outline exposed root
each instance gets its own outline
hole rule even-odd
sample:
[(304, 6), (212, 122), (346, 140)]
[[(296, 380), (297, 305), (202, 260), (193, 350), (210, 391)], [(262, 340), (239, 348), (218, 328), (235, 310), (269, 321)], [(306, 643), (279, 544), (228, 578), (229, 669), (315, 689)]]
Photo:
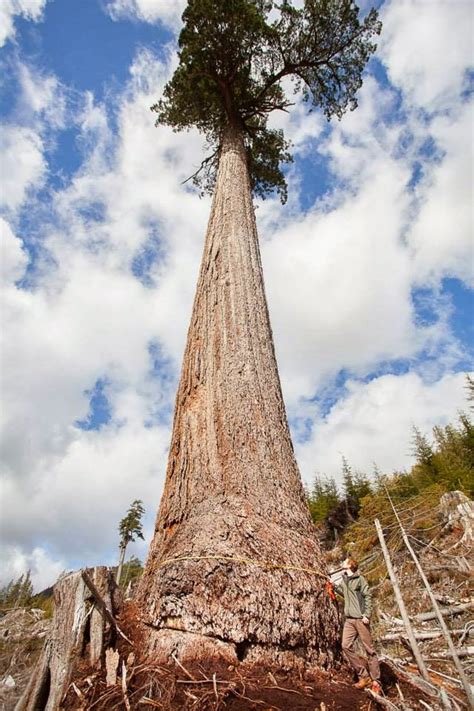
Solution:
[(179, 661), (176, 666), (168, 667), (155, 664), (139, 664), (126, 670), (114, 686), (108, 687), (99, 672), (75, 681), (75, 689), (70, 689), (62, 705), (63, 709), (75, 709), (84, 708), (99, 711), (153, 709), (163, 709), (167, 711), (241, 711), (260, 708), (269, 711), (285, 711), (290, 708), (301, 711), (313, 711), (323, 703), (328, 711), (362, 711), (367, 708), (367, 696), (323, 671), (319, 679), (311, 683), (302, 679), (292, 678), (273, 672), (263, 672), (257, 669), (244, 672), (236, 668), (207, 669), (198, 664), (189, 669)]

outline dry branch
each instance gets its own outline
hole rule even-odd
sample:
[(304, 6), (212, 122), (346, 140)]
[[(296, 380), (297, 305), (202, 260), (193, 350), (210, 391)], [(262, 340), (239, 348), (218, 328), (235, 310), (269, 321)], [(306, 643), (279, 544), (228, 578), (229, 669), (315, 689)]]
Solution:
[(131, 642), (120, 629), (113, 615), (108, 608), (105, 601), (91, 579), (86, 570), (82, 570), (81, 573), (83, 579), (93, 596), (98, 609), (100, 612), (122, 638), (126, 640), (130, 645)]
[[(469, 647), (459, 648), (456, 650), (458, 657), (474, 657), (474, 646), (467, 646)], [(439, 659), (443, 659), (450, 658), (451, 656), (450, 652), (443, 651), (445, 652), (430, 653), (431, 658)]]
[[(427, 640), (434, 639), (438, 638), (442, 636), (442, 632), (437, 630), (433, 630), (425, 631), (414, 630), (414, 635), (417, 640)], [(395, 641), (400, 639), (404, 634), (402, 630), (391, 630), (386, 634), (379, 638), (380, 641)], [(450, 630), (451, 634), (456, 636), (466, 634), (465, 628), (457, 630)]]
[[(470, 601), (470, 602), (458, 605), (439, 608), (441, 613), (444, 617), (449, 617), (461, 614), (466, 611), (474, 609), (474, 602)], [(428, 611), (430, 612), (421, 613), (414, 616), (413, 619), (417, 620), (422, 622), (432, 620), (437, 618), (437, 614), (433, 611)]]

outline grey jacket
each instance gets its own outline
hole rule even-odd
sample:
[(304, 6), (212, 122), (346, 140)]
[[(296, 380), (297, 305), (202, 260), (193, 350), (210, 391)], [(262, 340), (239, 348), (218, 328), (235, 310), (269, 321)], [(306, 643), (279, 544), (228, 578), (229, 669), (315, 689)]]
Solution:
[(343, 574), (341, 583), (334, 586), (337, 593), (344, 597), (344, 613), (345, 617), (355, 618), (370, 617), (372, 606), (372, 598), (369, 586), (366, 580), (362, 575), (356, 573), (349, 576)]

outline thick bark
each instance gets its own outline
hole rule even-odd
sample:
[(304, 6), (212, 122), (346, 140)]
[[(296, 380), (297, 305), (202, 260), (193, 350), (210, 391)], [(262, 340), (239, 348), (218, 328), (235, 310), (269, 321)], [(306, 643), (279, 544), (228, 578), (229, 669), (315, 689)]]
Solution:
[[(291, 441), (278, 374), (264, 289), (261, 261), (245, 153), (240, 134), (230, 132), (224, 137), (217, 181), (177, 397), (166, 481), (151, 549), (137, 595), (145, 623), (144, 648), (153, 658), (167, 660), (173, 652), (183, 659), (217, 655), (234, 662), (243, 659), (293, 665), (297, 660), (330, 665), (338, 637), (338, 612), (324, 590), (324, 576), (297, 570), (269, 569), (259, 564), (271, 562), (284, 566), (322, 569), (322, 558), (306, 503)], [(195, 560), (201, 556), (214, 556), (218, 559)], [(186, 558), (172, 564), (168, 559)]]
[[(107, 635), (111, 628), (95, 605), (91, 592), (79, 571), (70, 574), (60, 580), (54, 587), (55, 609), (50, 633), (28, 686), (16, 707), (16, 711), (54, 711), (58, 708), (68, 688), (77, 665), (81, 660), (86, 659), (93, 666), (101, 665), (104, 657)], [(112, 571), (105, 567), (98, 567), (88, 571), (91, 579), (109, 610), (113, 609), (113, 595), (115, 587)]]

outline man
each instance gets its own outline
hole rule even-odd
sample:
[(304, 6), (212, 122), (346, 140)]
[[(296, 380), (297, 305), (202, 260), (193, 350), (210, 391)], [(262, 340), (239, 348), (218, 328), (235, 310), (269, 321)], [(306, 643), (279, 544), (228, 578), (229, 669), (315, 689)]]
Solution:
[[(359, 679), (355, 687), (361, 689), (370, 686), (375, 693), (381, 693), (380, 678), (380, 668), (369, 627), (371, 611), (371, 593), (366, 579), (358, 573), (358, 564), (353, 558), (349, 557), (343, 563), (343, 573), (341, 582), (333, 586), (337, 593), (344, 597), (344, 610), (345, 620), (342, 638), (342, 648), (344, 656), (348, 662), (358, 674)], [(360, 640), (368, 656), (367, 660), (352, 650), (356, 639)]]

